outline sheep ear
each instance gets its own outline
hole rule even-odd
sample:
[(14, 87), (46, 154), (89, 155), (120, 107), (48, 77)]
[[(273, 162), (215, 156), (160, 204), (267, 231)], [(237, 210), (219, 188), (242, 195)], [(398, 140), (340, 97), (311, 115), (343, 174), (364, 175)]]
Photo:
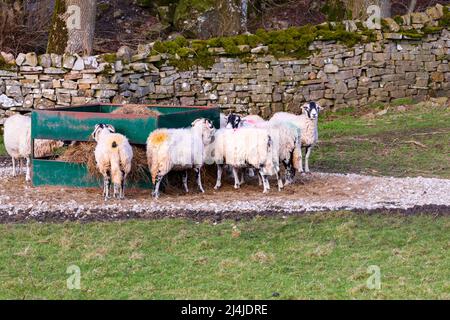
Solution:
[(96, 135), (98, 131), (101, 126), (100, 124), (96, 124), (94, 130), (91, 134), (91, 137), (95, 140)]
[(193, 127), (197, 124), (197, 122), (204, 120), (203, 118), (200, 118), (195, 120), (191, 123), (192, 128)]
[(108, 124), (107, 127), (110, 132), (115, 133), (115, 128), (111, 125)]

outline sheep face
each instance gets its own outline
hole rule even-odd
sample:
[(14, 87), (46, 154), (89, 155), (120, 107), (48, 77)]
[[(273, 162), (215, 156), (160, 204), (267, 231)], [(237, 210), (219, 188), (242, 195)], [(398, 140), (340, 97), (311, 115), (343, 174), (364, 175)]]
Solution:
[(305, 103), (302, 107), (303, 110), (307, 115), (309, 119), (314, 120), (318, 118), (319, 112), (321, 108), (321, 106), (315, 102), (312, 101), (308, 103)]
[(229, 116), (228, 114), (226, 128), (229, 128), (236, 129), (240, 127), (242, 119), (239, 115), (235, 114), (230, 114)]
[(103, 130), (106, 130), (111, 133), (115, 133), (115, 129), (112, 125), (108, 124), (105, 124), (101, 123), (96, 125), (94, 130), (92, 134), (91, 135), (93, 139), (97, 142), (98, 142), (101, 132), (103, 132)]
[(213, 142), (215, 132), (215, 128), (212, 122), (208, 119), (203, 118), (199, 118), (194, 121), (191, 125), (193, 129), (198, 130), (201, 132), (202, 138), (204, 144), (207, 145)]

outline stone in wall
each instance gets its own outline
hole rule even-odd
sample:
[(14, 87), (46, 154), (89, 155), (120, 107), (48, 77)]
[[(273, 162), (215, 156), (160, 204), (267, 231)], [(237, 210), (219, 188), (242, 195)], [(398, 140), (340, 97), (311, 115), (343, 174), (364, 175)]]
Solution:
[[(362, 105), (379, 101), (386, 102), (399, 97), (409, 97), (421, 99), (430, 94), (445, 95), (450, 94), (450, 33), (446, 29), (419, 39), (405, 39), (394, 23), (388, 19), (388, 29), (379, 41), (347, 47), (331, 41), (314, 41), (311, 46), (315, 51), (308, 59), (276, 58), (268, 54), (268, 46), (257, 46), (249, 49), (251, 59), (242, 59), (218, 55), (212, 68), (193, 67), (191, 71), (178, 71), (170, 62), (171, 57), (166, 54), (151, 55), (150, 45), (141, 46), (139, 52), (133, 52), (129, 47), (122, 47), (116, 54), (88, 57), (48, 54), (37, 56), (33, 53), (20, 54), (16, 57), (7, 57), (13, 68), (0, 71), (0, 117), (15, 110), (26, 111), (95, 102), (116, 103), (151, 103), (193, 105), (219, 105), (223, 111), (235, 111), (243, 113), (256, 113), (268, 118), (273, 112), (285, 110), (300, 113), (300, 107), (305, 101), (314, 100), (326, 107), (337, 108)], [(412, 28), (427, 24), (432, 25), (442, 16), (442, 6), (437, 5), (424, 13), (405, 16), (403, 24)]]

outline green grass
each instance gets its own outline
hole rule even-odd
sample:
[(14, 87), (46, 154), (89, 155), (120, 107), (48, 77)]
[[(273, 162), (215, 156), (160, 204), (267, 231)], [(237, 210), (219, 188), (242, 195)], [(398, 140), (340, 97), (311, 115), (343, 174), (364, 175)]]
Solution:
[[(94, 299), (98, 298), (203, 299), (323, 299), (403, 299), (407, 298), (450, 299), (450, 221), (448, 216), (436, 217), (429, 214), (406, 216), (340, 212), (329, 212), (286, 219), (276, 218), (261, 218), (235, 223), (228, 220), (215, 226), (209, 222), (197, 223), (189, 220), (129, 221), (125, 222), (44, 224), (35, 223), (0, 225), (0, 299)], [(407, 176), (423, 175), (450, 178), (449, 158), (450, 150), (449, 109), (417, 106), (408, 107), (407, 112), (398, 112), (391, 106), (387, 114), (369, 117), (360, 115), (379, 112), (387, 106), (376, 104), (364, 110), (349, 108), (320, 116), (320, 144), (313, 153), (311, 165), (313, 170)], [(66, 270), (72, 264), (81, 268), (81, 290), (68, 290), (66, 286)], [(372, 264), (381, 267), (382, 290), (372, 290), (365, 287), (368, 277), (367, 268)], [(4, 146), (0, 137), (0, 152), (4, 152)], [(397, 101), (396, 106), (409, 101)]]
[[(314, 170), (333, 172), (352, 172), (376, 175), (440, 177), (450, 178), (450, 116), (450, 109), (439, 107), (425, 107), (420, 104), (409, 106), (406, 112), (398, 112), (394, 106), (405, 104), (412, 101), (405, 99), (398, 99), (389, 107), (387, 115), (376, 115), (381, 109), (381, 105), (374, 105), (372, 109), (368, 109), (355, 115), (355, 110), (348, 108), (339, 111), (335, 114), (328, 114), (319, 121), (319, 135), (321, 141), (311, 156), (311, 165)], [(362, 113), (370, 113), (372, 111), (373, 117), (363, 117)]]
[[(271, 299), (274, 292), (280, 293), (279, 299), (328, 298), (382, 298), (386, 299), (407, 298), (450, 298), (450, 257), (448, 236), (450, 224), (449, 217), (368, 215), (338, 212), (310, 215), (288, 219), (260, 218), (238, 223), (233, 237), (233, 222), (227, 221), (218, 225), (181, 220), (135, 221), (106, 223), (26, 224), (0, 226), (0, 299), (22, 298), (40, 299), (149, 298), (153, 299), (216, 298)], [(67, 267), (74, 264), (81, 268), (81, 290), (66, 289)], [(368, 278), (367, 267), (375, 264), (381, 268), (381, 290), (370, 290), (365, 286)]]
[(0, 156), (6, 156), (7, 154), (4, 143), (4, 140), (3, 135), (0, 134)]
[[(260, 218), (236, 223), (237, 229), (233, 232), (233, 222), (228, 221), (216, 225), (183, 220), (134, 221), (105, 223), (28, 224), (0, 225), (0, 299), (80, 299), (109, 298), (168, 299), (241, 298), (245, 299), (374, 298), (390, 299), (403, 298), (450, 298), (450, 221), (448, 217), (434, 217), (430, 215), (402, 216), (355, 214), (344, 212), (334, 212), (285, 219), (277, 218)], [(66, 285), (66, 268), (75, 264), (81, 268), (81, 290), (67, 290)], [(368, 278), (367, 267), (375, 264), (381, 268), (381, 290), (370, 290), (365, 286)], [(280, 294), (278, 298), (271, 297), (276, 292)]]

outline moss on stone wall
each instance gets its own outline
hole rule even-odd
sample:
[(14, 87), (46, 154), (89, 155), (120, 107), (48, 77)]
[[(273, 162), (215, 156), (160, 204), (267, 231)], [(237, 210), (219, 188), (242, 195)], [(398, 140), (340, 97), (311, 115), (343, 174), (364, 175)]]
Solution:
[[(189, 69), (193, 66), (198, 65), (207, 68), (211, 66), (215, 60), (214, 58), (219, 54), (224, 56), (245, 58), (250, 55), (248, 48), (254, 48), (258, 46), (267, 46), (268, 52), (278, 58), (280, 57), (305, 58), (311, 55), (309, 47), (314, 40), (335, 41), (350, 46), (354, 45), (361, 42), (367, 42), (376, 40), (374, 32), (366, 29), (358, 32), (347, 32), (343, 23), (339, 23), (334, 26), (328, 24), (317, 26), (308, 25), (300, 27), (293, 27), (283, 30), (276, 30), (268, 31), (260, 29), (253, 35), (240, 35), (228, 37), (218, 37), (205, 40), (194, 40), (190, 42), (183, 37), (177, 37), (175, 40), (163, 42), (159, 41), (155, 43), (152, 54), (166, 53), (171, 55), (170, 63), (183, 70)], [(223, 48), (223, 51), (215, 52), (214, 48)]]
[(115, 63), (117, 61), (117, 57), (116, 53), (109, 53), (107, 54), (103, 54), (99, 57), (105, 62), (110, 63)]
[(15, 66), (11, 64), (8, 64), (2, 56), (0, 54), (0, 70), (9, 71), (11, 71), (15, 69)]
[(443, 9), (444, 16), (439, 20), (439, 26), (444, 27), (450, 27), (450, 11), (449, 7), (445, 6)]

